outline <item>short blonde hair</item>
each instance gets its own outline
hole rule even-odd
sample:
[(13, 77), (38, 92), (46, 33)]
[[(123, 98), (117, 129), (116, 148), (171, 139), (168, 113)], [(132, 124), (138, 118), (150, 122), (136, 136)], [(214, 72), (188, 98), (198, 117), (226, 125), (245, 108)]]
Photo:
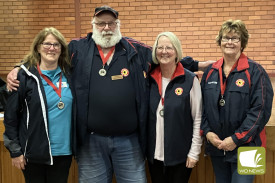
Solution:
[(156, 38), (155, 42), (153, 46), (152, 53), (152, 57), (153, 61), (155, 64), (159, 64), (159, 63), (156, 57), (156, 49), (158, 45), (158, 41), (161, 36), (166, 36), (171, 42), (176, 51), (176, 56), (177, 54), (175, 62), (178, 63), (182, 57), (182, 50), (181, 43), (177, 36), (174, 33), (170, 32), (163, 32), (159, 34)]
[(221, 41), (224, 34), (225, 33), (229, 33), (233, 31), (235, 33), (236, 33), (240, 35), (241, 45), (241, 53), (246, 48), (248, 41), (249, 37), (248, 30), (246, 28), (245, 24), (240, 20), (230, 20), (232, 19), (225, 21), (222, 25), (220, 30), (216, 38), (216, 42), (220, 47), (221, 45)]

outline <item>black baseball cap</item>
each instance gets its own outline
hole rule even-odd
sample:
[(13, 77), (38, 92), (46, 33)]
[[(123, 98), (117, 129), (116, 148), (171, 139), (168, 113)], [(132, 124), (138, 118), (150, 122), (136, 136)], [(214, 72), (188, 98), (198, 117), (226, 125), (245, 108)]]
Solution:
[(118, 12), (112, 8), (108, 6), (105, 5), (100, 7), (95, 8), (95, 11), (94, 16), (96, 16), (105, 11), (109, 11), (109, 12), (113, 13), (114, 17), (117, 18), (118, 18)]

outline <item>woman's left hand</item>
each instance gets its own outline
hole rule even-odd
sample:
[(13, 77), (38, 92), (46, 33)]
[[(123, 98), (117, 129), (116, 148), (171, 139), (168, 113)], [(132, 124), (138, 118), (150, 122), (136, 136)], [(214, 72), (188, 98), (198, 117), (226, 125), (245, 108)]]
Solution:
[(226, 151), (232, 151), (237, 147), (232, 138), (233, 137), (227, 137), (227, 139), (226, 137), (218, 147), (218, 149), (222, 149)]
[(193, 159), (189, 157), (187, 157), (186, 166), (188, 168), (194, 168), (196, 166), (197, 160)]

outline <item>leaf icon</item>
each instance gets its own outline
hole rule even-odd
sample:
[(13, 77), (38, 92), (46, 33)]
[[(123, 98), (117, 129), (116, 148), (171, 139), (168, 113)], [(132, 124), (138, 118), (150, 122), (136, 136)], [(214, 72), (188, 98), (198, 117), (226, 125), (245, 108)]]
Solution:
[(258, 165), (259, 161), (263, 158), (259, 157), (262, 155), (260, 153), (256, 155), (255, 158), (255, 167), (259, 167), (264, 165)]

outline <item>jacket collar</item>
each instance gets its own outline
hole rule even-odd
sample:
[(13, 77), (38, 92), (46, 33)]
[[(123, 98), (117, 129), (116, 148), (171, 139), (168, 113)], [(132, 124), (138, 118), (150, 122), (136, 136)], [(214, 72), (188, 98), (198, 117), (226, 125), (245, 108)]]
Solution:
[[(236, 62), (237, 62), (237, 68), (236, 66), (237, 71), (239, 71), (244, 70), (249, 68), (248, 60), (247, 56), (246, 56), (242, 53), (239, 58)], [(220, 59), (212, 65), (213, 70), (214, 69), (218, 69), (217, 70), (222, 67), (224, 59), (225, 58), (222, 58)]]
[[(159, 93), (161, 94), (162, 86), (162, 77), (161, 72), (159, 64), (151, 73), (151, 77), (155, 80), (157, 84), (159, 89)], [(185, 74), (184, 68), (181, 63), (178, 63), (174, 73), (171, 79), (171, 81), (177, 77), (182, 76), (186, 75)]]

